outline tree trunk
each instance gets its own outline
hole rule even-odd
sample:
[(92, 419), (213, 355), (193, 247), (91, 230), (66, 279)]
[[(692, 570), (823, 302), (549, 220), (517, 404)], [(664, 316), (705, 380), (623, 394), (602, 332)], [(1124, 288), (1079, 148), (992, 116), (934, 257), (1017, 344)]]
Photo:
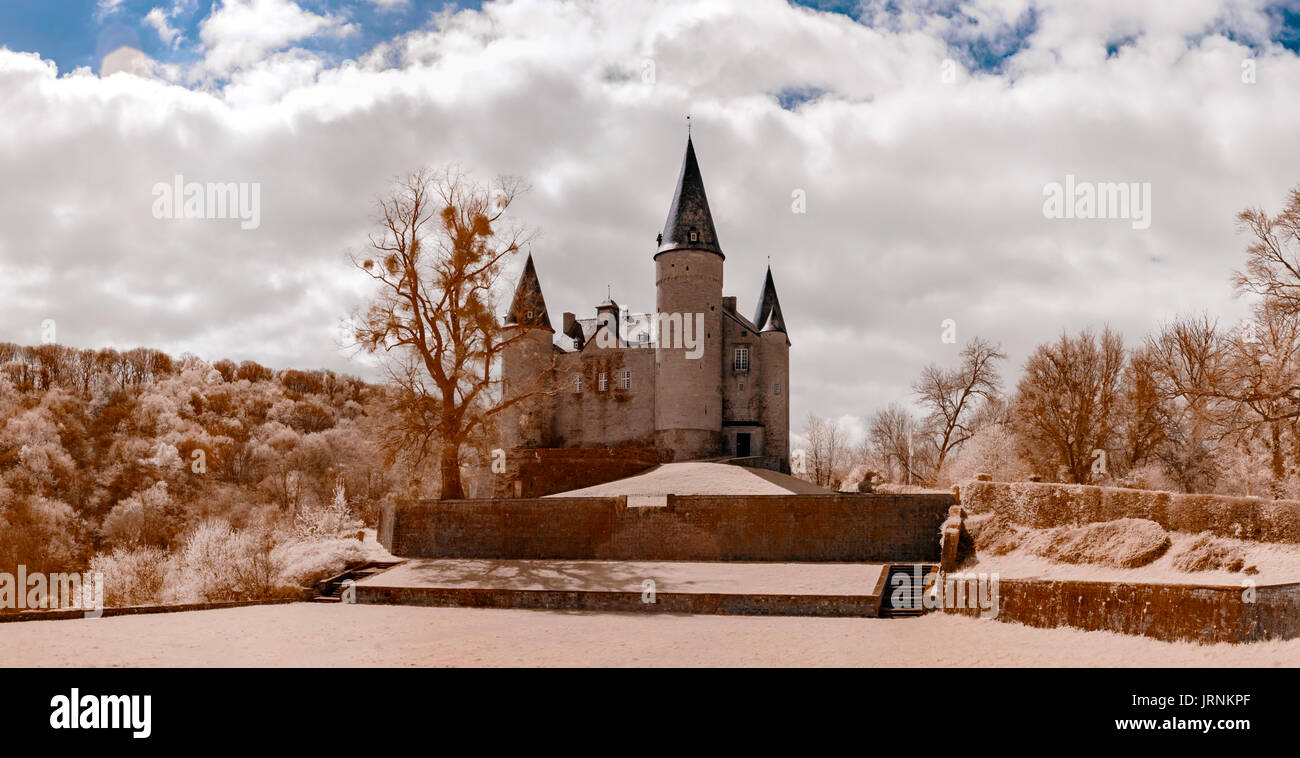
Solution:
[(1281, 439), (1281, 431), (1279, 423), (1275, 422), (1270, 424), (1272, 491), (1274, 498), (1283, 496), (1285, 473), (1285, 465)]
[(440, 499), (463, 499), (464, 495), (461, 477), (459, 456), (460, 446), (454, 443), (444, 443), (441, 447), (440, 465), (441, 485)]

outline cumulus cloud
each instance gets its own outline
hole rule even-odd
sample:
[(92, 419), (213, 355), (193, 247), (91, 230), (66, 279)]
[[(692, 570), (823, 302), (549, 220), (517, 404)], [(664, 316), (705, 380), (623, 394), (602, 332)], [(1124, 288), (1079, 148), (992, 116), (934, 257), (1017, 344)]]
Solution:
[(355, 32), (357, 27), (332, 14), (319, 14), (306, 10), (291, 0), (225, 0), (201, 23), (199, 35), (206, 51), (204, 63), (209, 71), (221, 75), (262, 60), (267, 53), (280, 50), (295, 42), (320, 35), (346, 36)]
[[(1071, 3), (979, 0), (960, 5), (974, 21), (963, 28), (934, 3), (865, 7), (862, 21), (767, 0), (712, 0), (660, 2), (517, 0), (446, 13), (344, 65), (292, 47), (308, 38), (347, 33), (349, 21), (281, 0), (227, 2), (200, 26), (205, 68), (225, 76), (198, 91), (152, 78), (61, 76), (37, 56), (0, 51), (0, 99), (7, 103), (0, 166), (10, 188), (0, 216), (0, 334), (35, 343), (42, 319), (56, 318), (63, 341), (87, 346), (139, 344), (278, 365), (363, 370), (337, 347), (337, 321), (364, 298), (365, 282), (348, 270), (343, 253), (363, 244), (373, 219), (372, 201), (394, 175), (422, 164), (461, 163), (485, 180), (497, 172), (521, 176), (533, 187), (515, 210), (541, 233), (532, 249), (550, 309), (589, 315), (609, 284), (616, 300), (638, 311), (655, 306), (652, 257), (682, 155), (687, 112), (727, 262), (725, 290), (751, 312), (769, 256), (793, 342), (792, 413), (853, 417), (910, 396), (909, 383), (926, 362), (956, 362), (961, 343), (977, 334), (1004, 344), (1016, 369), (1033, 346), (1065, 331), (1110, 323), (1132, 342), (1175, 314), (1207, 309), (1230, 323), (1246, 313), (1228, 285), (1246, 243), (1234, 230), (1233, 215), (1247, 205), (1275, 208), (1300, 177), (1300, 151), (1291, 126), (1300, 115), (1300, 60), (1268, 40), (1272, 22), (1259, 4), (1194, 0), (1177, 8), (1120, 2), (1076, 9)], [(244, 232), (237, 221), (159, 220), (150, 215), (150, 188), (179, 174), (192, 181), (261, 183), (261, 226)], [(1152, 227), (1137, 231), (1126, 221), (1046, 219), (1042, 188), (1069, 175), (1081, 181), (1151, 183)], [(1007, 60), (981, 68), (978, 50), (1003, 45)], [(956, 321), (958, 344), (941, 342), (943, 320)], [(1245, 58), (1258, 68), (1254, 85), (1241, 78)], [(806, 214), (791, 211), (795, 191), (806, 195)]]
[(162, 41), (168, 46), (175, 47), (184, 39), (179, 31), (172, 27), (169, 19), (172, 14), (159, 7), (154, 7), (145, 15), (144, 22), (155, 29)]

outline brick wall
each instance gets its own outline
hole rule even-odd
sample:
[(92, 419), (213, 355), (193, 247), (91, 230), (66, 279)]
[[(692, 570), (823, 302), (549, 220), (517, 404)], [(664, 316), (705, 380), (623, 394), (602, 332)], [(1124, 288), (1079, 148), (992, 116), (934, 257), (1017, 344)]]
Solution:
[(625, 498), (568, 498), (435, 501), (386, 509), (380, 535), (391, 552), (404, 557), (621, 559), (628, 560), (844, 561), (848, 562), (939, 561), (939, 528), (954, 500), (947, 494), (877, 495), (839, 494), (831, 495), (717, 496), (668, 496), (666, 507), (627, 508)]
[(513, 449), (507, 455), (507, 469), (506, 474), (494, 477), (494, 494), (500, 498), (533, 498), (573, 490), (617, 480), (643, 472), (659, 463), (659, 457), (653, 449), (633, 448), (559, 448)]
[[(1186, 640), (1205, 642), (1247, 642), (1271, 639), (1289, 639), (1300, 636), (1300, 584), (1262, 586), (1255, 590), (1254, 602), (1243, 601), (1244, 588), (1179, 585), (1004, 579), (999, 582), (998, 620), (1045, 628), (1064, 626), (1147, 636), (1167, 641)], [(980, 609), (943, 609), (947, 612), (979, 616)]]

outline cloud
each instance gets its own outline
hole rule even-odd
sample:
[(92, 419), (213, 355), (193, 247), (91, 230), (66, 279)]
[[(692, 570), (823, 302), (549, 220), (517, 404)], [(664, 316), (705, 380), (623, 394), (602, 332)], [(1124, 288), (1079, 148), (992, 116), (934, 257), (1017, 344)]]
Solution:
[(119, 72), (125, 72), (136, 76), (145, 77), (153, 76), (154, 70), (154, 62), (139, 49), (128, 46), (122, 46), (110, 52), (102, 59), (100, 67), (100, 75), (106, 77)]
[(96, 5), (96, 18), (102, 20), (116, 13), (126, 0), (97, 0)]
[(159, 7), (153, 7), (145, 17), (144, 22), (155, 29), (163, 43), (175, 49), (183, 39), (181, 33), (170, 25), (169, 16), (175, 15), (175, 8), (171, 14)]
[[(340, 66), (293, 45), (348, 29), (345, 19), (270, 0), (224, 4), (201, 26), (206, 68), (226, 74), (199, 90), (137, 77), (61, 76), (38, 57), (0, 50), (0, 101), (6, 102), (0, 166), (10, 188), (0, 213), (0, 330), (6, 338), (35, 343), (42, 318), (56, 318), (61, 338), (82, 346), (140, 345), (289, 366), (364, 370), (336, 346), (337, 320), (365, 299), (365, 283), (348, 268), (343, 253), (362, 246), (373, 219), (372, 201), (394, 175), (422, 164), (462, 163), (481, 179), (510, 172), (533, 185), (515, 210), (541, 233), (532, 249), (550, 309), (590, 315), (607, 290), (636, 311), (655, 307), (652, 257), (682, 155), (687, 112), (726, 260), (725, 290), (751, 313), (769, 255), (792, 339), (792, 415), (858, 416), (910, 395), (910, 382), (927, 362), (954, 363), (963, 342), (976, 334), (1002, 343), (1012, 357), (1010, 380), (1033, 346), (1067, 331), (1109, 323), (1134, 343), (1166, 318), (1204, 308), (1232, 323), (1247, 310), (1228, 285), (1245, 247), (1232, 219), (1246, 205), (1275, 209), (1300, 177), (1300, 149), (1291, 127), (1300, 117), (1300, 60), (1269, 40), (1270, 22), (1257, 4), (1192, 0), (1178, 8), (1117, 2), (1077, 9), (1065, 2), (1034, 2), (1035, 22), (1008, 38), (1028, 3), (967, 2), (974, 30), (923, 5), (901, 5), (907, 17), (870, 25), (772, 0), (673, 2), (518, 0), (439, 14), (429, 28), (412, 30)], [(150, 213), (150, 188), (179, 174), (192, 181), (261, 183), (261, 227), (242, 232), (237, 221), (157, 220)], [(1089, 182), (1150, 182), (1152, 228), (1139, 232), (1126, 221), (1045, 219), (1042, 189), (1071, 175)], [(982, 35), (1008, 41), (1007, 58), (992, 68), (965, 60), (951, 81), (942, 72)], [(1258, 66), (1256, 84), (1242, 82), (1242, 61), (1249, 56)], [(956, 320), (958, 345), (941, 342), (943, 320)], [(806, 192), (807, 213), (792, 213), (793, 191)]]
[(206, 53), (204, 63), (209, 72), (222, 75), (263, 60), (268, 53), (281, 50), (293, 43), (320, 35), (342, 37), (357, 32), (357, 27), (332, 14), (317, 14), (306, 10), (291, 0), (224, 0), (200, 25), (199, 35)]

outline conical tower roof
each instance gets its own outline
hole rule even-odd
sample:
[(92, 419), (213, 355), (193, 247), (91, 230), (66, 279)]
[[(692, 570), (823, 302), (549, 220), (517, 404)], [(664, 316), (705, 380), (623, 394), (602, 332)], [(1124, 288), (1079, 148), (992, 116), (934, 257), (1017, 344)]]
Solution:
[(524, 269), (514, 294), (510, 308), (505, 318), (505, 324), (543, 328), (554, 331), (550, 322), (546, 305), (531, 253), (529, 253)]
[(674, 195), (663, 231), (659, 239), (658, 253), (681, 249), (692, 249), (710, 251), (722, 256), (692, 141), (688, 135), (686, 152)]
[(763, 288), (758, 300), (758, 306), (753, 322), (761, 332), (772, 331), (786, 332), (786, 326), (777, 295), (770, 266), (767, 271)]

